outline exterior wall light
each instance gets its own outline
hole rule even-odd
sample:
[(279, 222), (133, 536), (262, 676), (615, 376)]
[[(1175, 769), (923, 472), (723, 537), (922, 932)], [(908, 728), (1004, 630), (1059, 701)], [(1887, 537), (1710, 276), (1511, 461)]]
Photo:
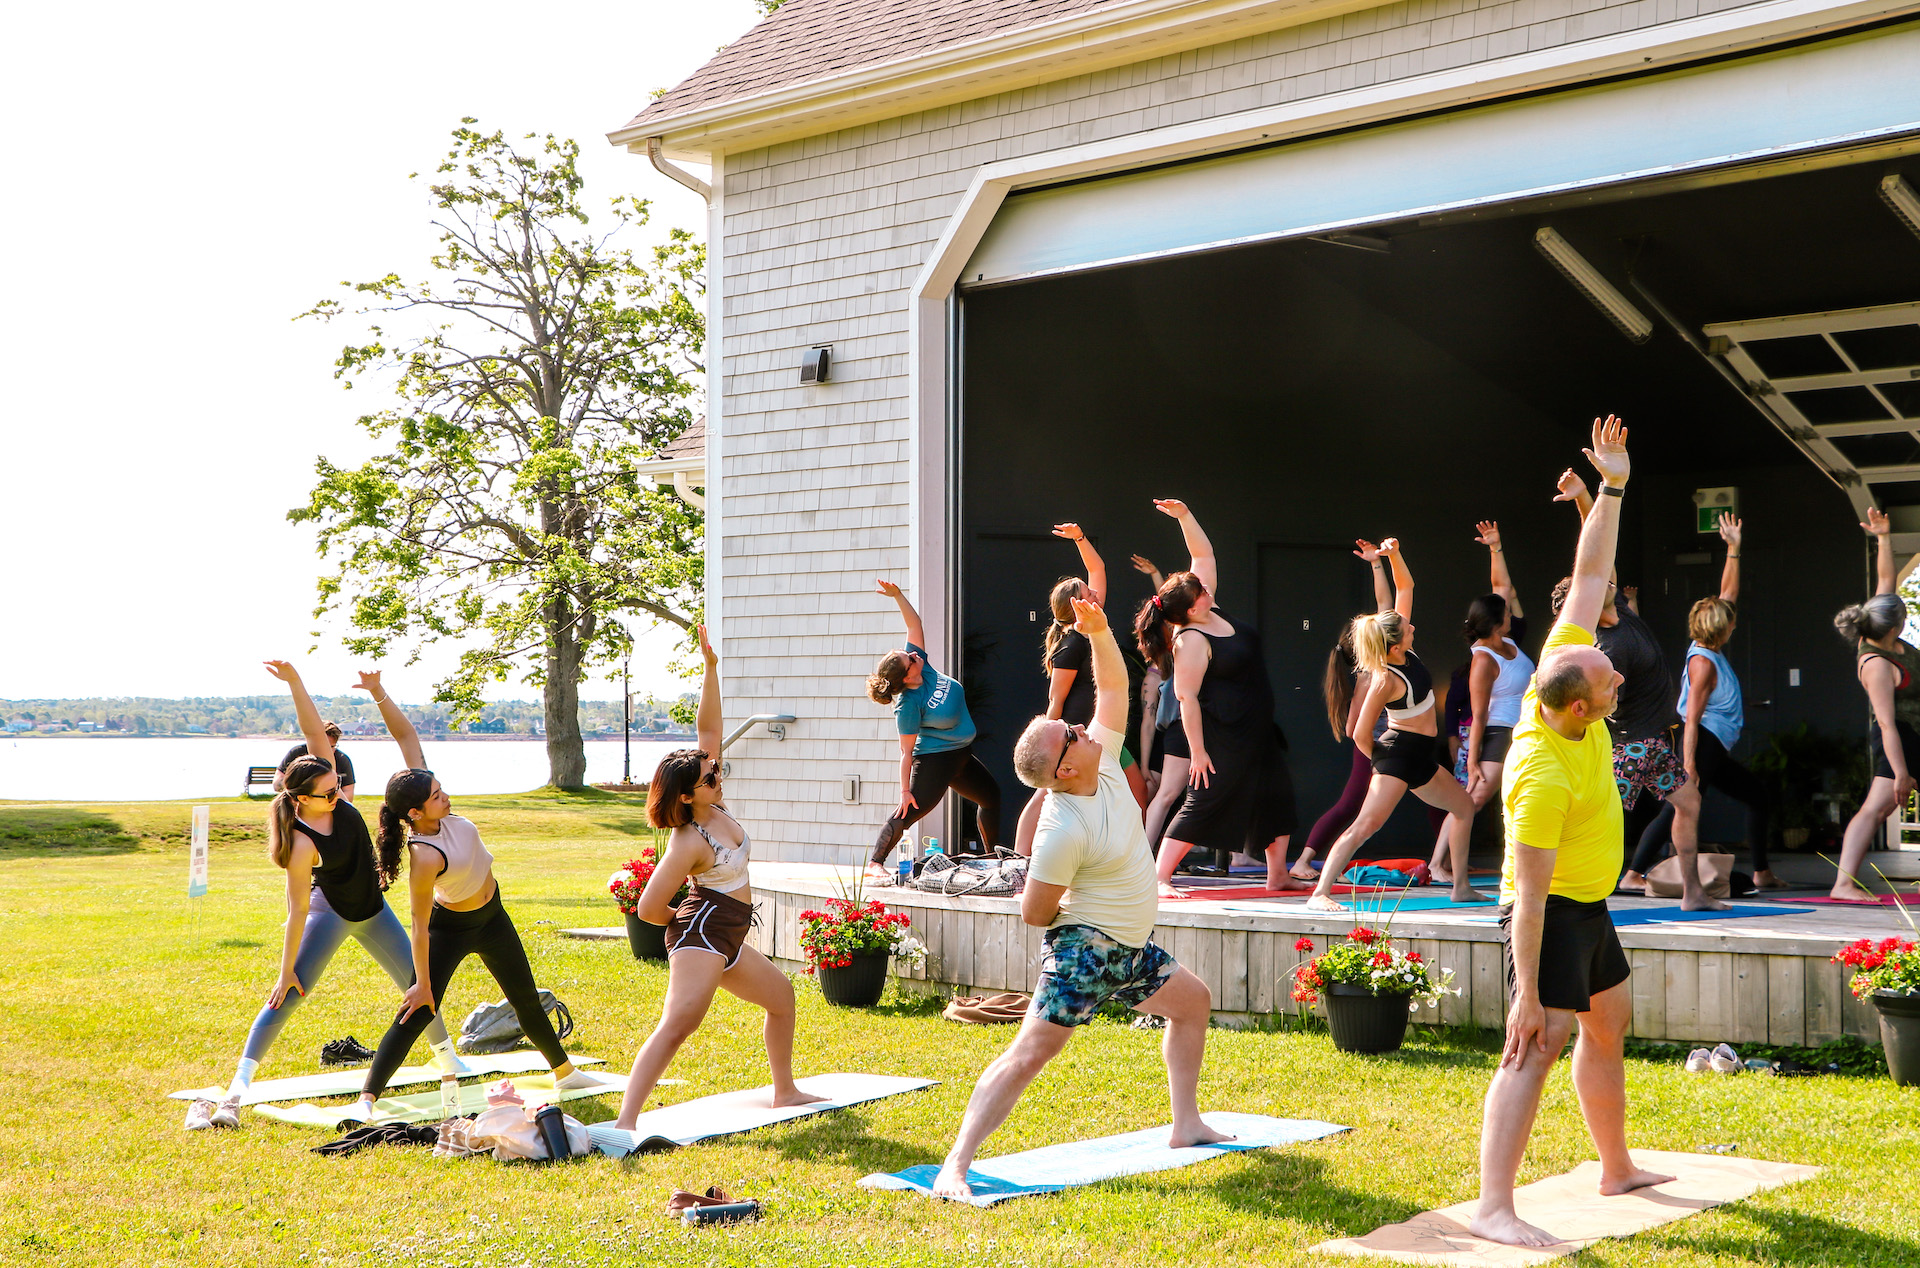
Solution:
[(830, 379), (832, 345), (812, 347), (804, 354), (801, 367), (800, 381), (803, 385), (825, 383)]

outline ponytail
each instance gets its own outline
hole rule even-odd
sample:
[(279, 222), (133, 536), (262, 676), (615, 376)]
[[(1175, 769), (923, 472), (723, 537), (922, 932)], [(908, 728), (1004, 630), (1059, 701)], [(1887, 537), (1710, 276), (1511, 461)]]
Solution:
[(381, 886), (386, 889), (398, 877), (403, 849), (409, 838), (411, 829), (409, 813), (424, 806), (431, 796), (434, 777), (430, 771), (412, 769), (395, 773), (388, 781), (379, 814), (375, 846), (375, 862)]
[(294, 844), (297, 797), (312, 794), (314, 783), (322, 776), (333, 772), (333, 766), (326, 759), (304, 754), (289, 765), (282, 780), (281, 791), (275, 794), (268, 808), (267, 855), (275, 866), (285, 870), (288, 866)]
[(1052, 621), (1044, 638), (1042, 671), (1044, 677), (1051, 674), (1053, 657), (1077, 618), (1072, 605), (1073, 599), (1083, 597), (1087, 592), (1084, 584), (1079, 578), (1069, 577), (1060, 579), (1051, 590), (1049, 599)]
[(1143, 603), (1136, 615), (1134, 625), (1138, 650), (1146, 661), (1164, 664), (1171, 650), (1167, 625), (1182, 626), (1188, 623), (1193, 605), (1206, 591), (1204, 584), (1189, 570), (1167, 576), (1156, 594)]
[(1363, 614), (1353, 619), (1350, 630), (1355, 661), (1360, 668), (1372, 673), (1379, 673), (1386, 669), (1391, 651), (1404, 638), (1404, 620), (1398, 611), (1389, 610), (1384, 612)]
[(890, 705), (903, 688), (905, 682), (907, 663), (905, 655), (898, 651), (892, 651), (883, 656), (875, 670), (866, 681), (867, 692), (871, 700), (880, 705)]
[(1907, 618), (1906, 602), (1896, 593), (1876, 594), (1863, 604), (1855, 604), (1842, 609), (1833, 619), (1836, 630), (1850, 642), (1877, 641), (1903, 628)]
[(1329, 723), (1335, 742), (1343, 742), (1346, 738), (1346, 720), (1352, 704), (1356, 666), (1351, 650), (1351, 626), (1343, 629), (1334, 647), (1329, 654), (1323, 676), (1322, 690)]

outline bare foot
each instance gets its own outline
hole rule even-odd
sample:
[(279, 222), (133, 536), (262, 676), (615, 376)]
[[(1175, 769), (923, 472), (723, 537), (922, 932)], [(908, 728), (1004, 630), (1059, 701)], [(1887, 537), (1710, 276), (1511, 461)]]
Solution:
[(1878, 896), (1851, 881), (1843, 880), (1836, 882), (1828, 897), (1841, 901), (1878, 902)]
[(1430, 885), (1450, 887), (1455, 883), (1450, 873), (1444, 872), (1439, 869), (1429, 867), (1429, 881)]
[(1238, 1138), (1234, 1135), (1217, 1131), (1200, 1121), (1193, 1128), (1183, 1131), (1176, 1127), (1171, 1133), (1168, 1142), (1169, 1148), (1177, 1149), (1212, 1143), (1228, 1143)]
[(869, 862), (865, 868), (865, 879), (879, 881), (887, 881), (893, 878), (891, 873), (882, 865)]
[(1710, 910), (1719, 911), (1730, 910), (1731, 906), (1729, 902), (1708, 897), (1704, 894), (1694, 899), (1683, 898), (1681, 902), (1681, 911), (1697, 911)]
[(1276, 875), (1269, 874), (1265, 887), (1272, 892), (1295, 892), (1314, 888), (1311, 882), (1293, 877), (1289, 872)]
[(1644, 875), (1628, 869), (1622, 876), (1616, 888), (1616, 893), (1630, 893), (1646, 896), (1646, 880)]
[(1329, 896), (1316, 893), (1306, 902), (1307, 910), (1327, 912), (1344, 912), (1348, 910), (1345, 906)]
[(828, 1101), (830, 1098), (805, 1092), (796, 1086), (787, 1093), (776, 1093), (771, 1102), (772, 1107), (780, 1108)]
[(1475, 889), (1469, 885), (1464, 884), (1454, 886), (1449, 900), (1454, 903), (1469, 903), (1483, 901), (1486, 897), (1482, 892)]
[(1657, 1185), (1671, 1181), (1676, 1177), (1637, 1168), (1620, 1179), (1609, 1179), (1603, 1175), (1597, 1191), (1604, 1196), (1615, 1196), (1639, 1189)]
[(966, 1199), (973, 1197), (973, 1192), (966, 1179), (966, 1168), (958, 1168), (951, 1161), (944, 1163), (932, 1186), (933, 1195), (947, 1198)]
[(1537, 1227), (1522, 1221), (1512, 1209), (1497, 1212), (1480, 1212), (1469, 1224), (1469, 1233), (1485, 1240), (1504, 1244), (1531, 1247), (1545, 1247), (1559, 1244), (1562, 1240)]
[(1158, 896), (1162, 898), (1179, 898), (1187, 895), (1185, 891), (1167, 882), (1160, 882), (1158, 886)]
[(1790, 884), (1780, 880), (1768, 869), (1754, 872), (1754, 883), (1756, 890), (1766, 891), (1793, 888)]
[(1288, 876), (1296, 880), (1312, 883), (1318, 880), (1318, 872), (1313, 869), (1302, 864), (1296, 864), (1294, 868), (1288, 871)]

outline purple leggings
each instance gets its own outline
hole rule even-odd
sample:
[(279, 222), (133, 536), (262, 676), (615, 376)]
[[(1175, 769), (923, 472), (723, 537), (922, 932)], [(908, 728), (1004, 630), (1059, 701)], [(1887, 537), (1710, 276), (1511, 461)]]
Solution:
[(1355, 820), (1363, 805), (1372, 775), (1371, 761), (1349, 740), (1351, 759), (1350, 773), (1339, 799), (1317, 821), (1309, 834), (1305, 848), (1320, 858)]

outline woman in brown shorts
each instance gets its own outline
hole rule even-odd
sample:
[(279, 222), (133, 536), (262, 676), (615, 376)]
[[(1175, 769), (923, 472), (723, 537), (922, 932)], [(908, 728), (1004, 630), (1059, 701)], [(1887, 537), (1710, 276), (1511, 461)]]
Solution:
[[(649, 788), (648, 817), (653, 827), (671, 829), (668, 846), (635, 907), (641, 919), (668, 927), (669, 982), (661, 1019), (635, 1058), (615, 1127), (630, 1131), (672, 1058), (702, 1022), (718, 988), (767, 1011), (764, 1034), (771, 1069), (774, 1106), (796, 1105), (824, 1099), (797, 1089), (791, 1066), (796, 1004), (790, 981), (762, 954), (744, 943), (755, 917), (747, 874), (751, 841), (723, 803), (719, 758), (722, 728), (717, 662), (703, 626), (698, 633), (705, 671), (696, 725), (699, 748), (674, 751), (660, 761)], [(684, 882), (689, 895), (675, 908), (670, 901)]]

